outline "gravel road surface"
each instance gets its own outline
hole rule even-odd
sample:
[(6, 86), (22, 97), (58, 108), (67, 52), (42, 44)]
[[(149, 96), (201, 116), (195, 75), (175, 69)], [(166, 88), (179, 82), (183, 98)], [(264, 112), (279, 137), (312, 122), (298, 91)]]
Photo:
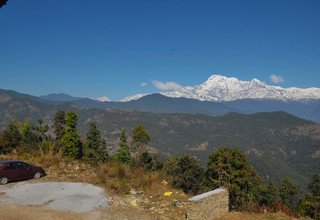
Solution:
[(96, 209), (108, 207), (110, 201), (107, 197), (103, 189), (99, 187), (90, 184), (80, 183), (58, 182), (46, 182), (32, 183), (22, 182), (11, 186), (11, 184), (4, 186), (0, 186), (0, 203), (24, 205), (40, 206), (42, 207), (60, 211), (70, 211), (78, 213), (83, 213), (92, 211)]

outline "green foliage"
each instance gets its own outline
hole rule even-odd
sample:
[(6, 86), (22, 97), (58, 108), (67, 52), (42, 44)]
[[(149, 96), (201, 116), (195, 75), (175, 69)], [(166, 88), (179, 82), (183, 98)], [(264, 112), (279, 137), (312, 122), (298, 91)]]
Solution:
[(256, 196), (257, 192), (257, 187), (261, 182), (260, 178), (257, 173), (254, 169), (247, 161), (245, 156), (239, 148), (219, 148), (210, 154), (208, 162), (208, 166), (206, 174), (206, 184), (212, 188), (219, 187), (225, 187), (229, 189), (230, 201), (230, 208), (238, 210), (246, 209), (248, 203), (254, 200)]
[(120, 147), (117, 153), (113, 156), (114, 160), (121, 162), (125, 164), (130, 164), (131, 162), (131, 158), (132, 160), (129, 150), (130, 149), (126, 146), (120, 146)]
[(22, 137), (19, 131), (19, 123), (16, 121), (14, 121), (10, 123), (5, 130), (1, 132), (0, 137), (1, 137), (0, 144), (0, 153), (5, 153), (3, 154), (9, 153), (20, 145), (22, 141)]
[(57, 150), (59, 150), (61, 144), (60, 143), (61, 140), (64, 134), (65, 130), (66, 120), (65, 116), (66, 114), (65, 112), (60, 110), (61, 111), (57, 111), (54, 118), (54, 131)]
[(150, 154), (149, 152), (145, 151), (139, 154), (138, 155), (135, 161), (135, 166), (140, 167), (142, 167), (146, 169), (147, 170), (153, 170), (151, 171), (159, 170), (161, 169), (163, 165), (160, 161), (157, 154)]
[(192, 157), (188, 155), (182, 155), (181, 157), (177, 158), (173, 157), (169, 157), (167, 161), (164, 166), (164, 173), (171, 178), (173, 186), (173, 187), (180, 188), (186, 193), (190, 193), (194, 194), (198, 193), (201, 189), (204, 170), (198, 163), (195, 158)]
[(68, 156), (72, 158), (81, 158), (82, 156), (82, 143), (79, 135), (76, 128), (77, 124), (77, 117), (76, 113), (72, 112), (67, 112), (66, 115), (66, 123), (63, 136), (61, 138), (61, 144), (63, 148), (64, 155)]
[(18, 150), (18, 152), (23, 153), (33, 153), (38, 150), (39, 147), (42, 142), (49, 139), (46, 133), (49, 129), (48, 125), (43, 125), (42, 120), (38, 120), (38, 124), (34, 125), (28, 121), (23, 123), (16, 121), (11, 122), (5, 130), (0, 133), (0, 153), (5, 153), (3, 154), (9, 153), (14, 149)]
[(298, 210), (302, 215), (311, 217), (312, 218), (316, 220), (320, 220), (320, 176), (319, 174), (313, 176), (310, 183), (309, 184), (308, 189), (309, 191), (306, 196), (302, 199), (301, 199), (299, 203)]
[(255, 200), (260, 206), (269, 207), (270, 207), (274, 204), (279, 201), (281, 201), (279, 190), (278, 186), (273, 183), (261, 183), (263, 184), (259, 185)]
[(300, 190), (300, 186), (294, 183), (291, 178), (287, 177), (285, 177), (280, 187), (279, 191), (282, 203), (288, 206), (293, 209), (294, 209), (296, 204), (297, 198), (297, 196)]
[(121, 162), (125, 164), (130, 164), (132, 159), (130, 154), (128, 145), (127, 144), (127, 139), (126, 132), (125, 128), (122, 128), (121, 133), (120, 141), (119, 142), (119, 146), (120, 146), (118, 151), (113, 157), (115, 160)]
[(40, 119), (39, 119), (37, 124), (34, 126), (32, 126), (33, 131), (39, 142), (47, 141), (49, 138), (47, 134), (46, 135), (47, 131), (48, 133), (49, 127), (48, 125), (44, 125), (42, 120)]
[(316, 175), (315, 174), (312, 178), (311, 182), (309, 183), (308, 188), (310, 192), (312, 195), (312, 196), (316, 197), (320, 197), (320, 174)]
[(86, 135), (86, 139), (84, 145), (84, 156), (83, 154), (84, 159), (93, 163), (103, 162), (107, 161), (108, 157), (108, 154), (106, 150), (106, 144), (104, 140), (101, 136), (101, 134), (97, 127), (95, 122), (91, 122), (89, 130)]
[(121, 129), (121, 134), (119, 144), (120, 148), (122, 146), (128, 146), (126, 133), (126, 129), (124, 128)]
[(132, 149), (135, 153), (135, 151), (141, 152), (144, 151), (145, 144), (146, 145), (148, 145), (150, 141), (150, 137), (146, 130), (144, 126), (140, 124), (138, 124), (134, 129), (133, 127), (132, 134), (132, 140), (131, 145)]

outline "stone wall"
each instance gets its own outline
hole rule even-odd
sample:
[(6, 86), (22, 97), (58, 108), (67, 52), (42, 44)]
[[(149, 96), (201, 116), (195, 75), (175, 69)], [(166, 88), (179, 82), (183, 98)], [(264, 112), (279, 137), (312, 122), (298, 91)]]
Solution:
[(226, 213), (228, 212), (229, 202), (229, 194), (227, 189), (224, 188), (220, 188), (200, 195), (198, 195), (189, 199), (186, 204), (187, 218), (191, 220), (196, 219), (214, 219), (222, 216)]

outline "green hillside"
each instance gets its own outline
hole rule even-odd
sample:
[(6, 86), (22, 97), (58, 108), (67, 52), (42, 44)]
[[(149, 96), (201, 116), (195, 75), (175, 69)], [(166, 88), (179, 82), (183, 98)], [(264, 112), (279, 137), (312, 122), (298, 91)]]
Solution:
[(320, 169), (320, 160), (316, 153), (320, 147), (320, 126), (310, 121), (304, 120), (283, 112), (259, 113), (248, 115), (233, 113), (217, 117), (212, 117), (204, 115), (195, 115), (176, 113), (151, 113), (132, 111), (82, 108), (72, 104), (65, 104), (56, 106), (45, 103), (35, 97), (24, 95), (10, 91), (10, 93), (0, 93), (0, 128), (4, 128), (12, 119), (25, 120), (29, 118), (33, 121), (42, 118), (47, 124), (52, 125), (54, 114), (57, 110), (76, 111), (79, 117), (79, 131), (84, 135), (91, 121), (96, 121), (111, 151), (117, 146), (121, 128), (125, 127), (129, 132), (137, 123), (142, 123), (147, 129), (151, 137), (151, 147), (158, 151), (163, 156), (174, 154), (188, 153), (196, 156), (202, 162), (207, 161), (208, 153), (220, 146), (239, 146), (247, 155), (249, 160), (262, 175), (266, 179), (280, 181), (285, 176), (290, 176), (304, 187), (310, 176)]

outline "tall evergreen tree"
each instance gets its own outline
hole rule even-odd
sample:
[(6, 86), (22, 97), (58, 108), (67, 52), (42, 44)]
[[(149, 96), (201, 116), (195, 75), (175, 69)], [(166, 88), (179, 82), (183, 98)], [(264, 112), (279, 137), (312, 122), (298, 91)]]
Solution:
[(119, 144), (119, 148), (118, 152), (114, 155), (114, 159), (123, 163), (128, 164), (131, 162), (131, 156), (129, 150), (128, 144), (127, 143), (127, 139), (126, 132), (125, 128), (122, 128), (121, 133)]
[(76, 128), (78, 119), (76, 113), (72, 112), (67, 112), (66, 115), (66, 123), (63, 136), (61, 137), (61, 141), (60, 141), (63, 148), (64, 154), (64, 155), (68, 156), (72, 158), (81, 158), (82, 156), (82, 143), (79, 135)]
[(55, 138), (56, 142), (59, 142), (61, 139), (65, 131), (66, 119), (66, 114), (65, 112), (60, 110), (61, 111), (57, 111), (54, 118), (54, 131), (56, 139)]
[(86, 135), (86, 139), (84, 145), (84, 159), (94, 163), (95, 163), (108, 160), (108, 153), (107, 153), (105, 140), (101, 137), (101, 134), (97, 127), (95, 122), (91, 122), (89, 130)]
[(122, 146), (128, 146), (126, 133), (126, 129), (124, 128), (121, 129), (121, 134), (119, 144), (120, 148)]

